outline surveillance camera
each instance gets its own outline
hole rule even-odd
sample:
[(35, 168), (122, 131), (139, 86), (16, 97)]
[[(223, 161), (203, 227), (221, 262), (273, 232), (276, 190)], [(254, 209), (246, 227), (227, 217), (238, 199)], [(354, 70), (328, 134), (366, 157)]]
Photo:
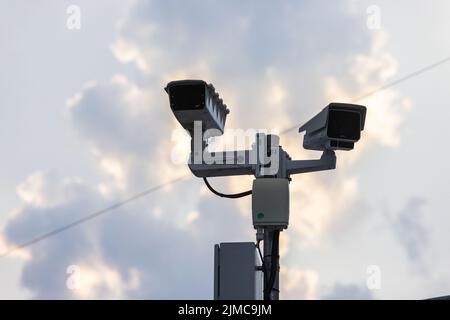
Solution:
[(299, 128), (299, 132), (306, 131), (303, 142), (304, 149), (317, 150), (352, 150), (355, 144), (360, 138), (360, 133), (364, 128), (366, 112), (366, 107), (359, 105), (339, 103), (331, 103), (305, 124)]
[(210, 129), (215, 129), (216, 135), (223, 134), (226, 118), (229, 111), (227, 107), (219, 97), (218, 93), (215, 92), (215, 88), (211, 85), (202, 80), (180, 80), (167, 83), (165, 90), (169, 94), (170, 106), (175, 116), (182, 126), (192, 134), (194, 127), (194, 121), (202, 121), (203, 132)]

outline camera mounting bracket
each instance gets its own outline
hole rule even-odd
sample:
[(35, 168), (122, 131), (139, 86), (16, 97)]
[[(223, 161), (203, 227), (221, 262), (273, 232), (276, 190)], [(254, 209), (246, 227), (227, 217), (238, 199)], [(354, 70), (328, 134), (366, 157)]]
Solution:
[(336, 158), (334, 150), (324, 150), (320, 159), (308, 160), (292, 160), (288, 153), (278, 144), (279, 139), (278, 136), (259, 133), (256, 136), (256, 141), (251, 150), (247, 150), (227, 152), (207, 152), (207, 143), (191, 143), (191, 154), (189, 168), (196, 177), (211, 177), (245, 175), (253, 175), (257, 178), (263, 177), (282, 178), (290, 180), (290, 176), (296, 174), (336, 169)]

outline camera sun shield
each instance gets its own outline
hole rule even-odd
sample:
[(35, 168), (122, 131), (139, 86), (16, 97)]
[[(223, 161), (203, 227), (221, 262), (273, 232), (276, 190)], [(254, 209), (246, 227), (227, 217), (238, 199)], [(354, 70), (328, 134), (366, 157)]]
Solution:
[(352, 150), (356, 142), (360, 140), (361, 132), (364, 128), (366, 112), (366, 107), (361, 105), (338, 103), (331, 103), (318, 114), (300, 128), (299, 132), (305, 131), (303, 146), (305, 149), (316, 150)]
[(169, 96), (171, 110), (181, 125), (192, 134), (195, 121), (201, 121), (204, 131), (211, 129), (216, 129), (217, 134), (223, 134), (227, 115), (229, 111), (226, 106), (220, 98), (213, 85), (209, 84), (202, 80), (176, 80), (168, 83), (165, 89)]

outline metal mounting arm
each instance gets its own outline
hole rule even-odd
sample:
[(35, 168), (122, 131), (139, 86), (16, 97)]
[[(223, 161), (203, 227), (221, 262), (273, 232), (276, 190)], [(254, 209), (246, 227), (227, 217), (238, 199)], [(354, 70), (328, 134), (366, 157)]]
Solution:
[[(291, 160), (290, 156), (278, 144), (278, 137), (274, 136), (259, 134), (255, 144), (251, 150), (224, 152), (206, 152), (206, 143), (192, 144), (191, 161), (189, 164), (189, 168), (196, 177), (214, 177), (244, 175), (253, 175), (258, 178), (268, 176), (285, 179), (290, 177), (290, 175), (304, 173), (335, 169), (336, 165), (336, 157), (334, 151), (330, 150), (325, 150), (320, 159), (314, 160)], [(267, 155), (267, 149), (271, 150), (270, 152), (274, 157), (271, 161), (279, 161), (275, 170), (268, 170), (266, 165), (262, 159)], [(277, 142), (269, 144), (260, 143), (267, 139), (271, 139)], [(270, 162), (268, 164), (274, 164)]]
[(304, 173), (334, 169), (336, 168), (336, 159), (335, 152), (331, 150), (325, 150), (322, 155), (320, 159), (316, 160), (288, 160), (286, 166), (287, 176), (294, 174)]
[[(255, 170), (255, 166), (252, 162), (252, 151), (247, 150), (243, 151), (210, 153), (205, 153), (203, 163), (195, 164), (197, 163), (191, 163), (188, 165), (193, 174), (197, 177), (215, 177), (224, 176), (247, 175), (253, 175)], [(204, 159), (214, 159), (215, 162), (209, 162)]]

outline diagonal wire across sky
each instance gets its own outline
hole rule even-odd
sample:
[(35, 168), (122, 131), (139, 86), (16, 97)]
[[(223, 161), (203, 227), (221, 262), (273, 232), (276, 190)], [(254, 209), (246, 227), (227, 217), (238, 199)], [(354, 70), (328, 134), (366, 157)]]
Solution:
[[(446, 58), (436, 61), (419, 69), (404, 76), (391, 82), (389, 82), (381, 86), (356, 97), (351, 100), (352, 103), (356, 103), (364, 99), (394, 86), (413, 78), (423, 74), (430, 70), (442, 65), (450, 61), (450, 56), (447, 56)], [(293, 126), (281, 131), (281, 135), (288, 133), (298, 128), (302, 123), (298, 123), (300, 124)]]
[(63, 232), (107, 213), (124, 206), (134, 201), (149, 195), (157, 191), (162, 189), (167, 186), (171, 185), (186, 179), (190, 175), (186, 174), (158, 185), (152, 187), (133, 196), (121, 201), (101, 210), (94, 212), (79, 219), (73, 221), (65, 225), (46, 233), (36, 237), (30, 240), (8, 249), (8, 250), (0, 255), (0, 257), (4, 257), (17, 250), (27, 247)]
[[(183, 175), (176, 178), (155, 186), (103, 209), (89, 214), (83, 217), (73, 221), (65, 225), (55, 229), (12, 247), (6, 250), (4, 253), (0, 254), (0, 257), (5, 257), (17, 250), (31, 246), (46, 239), (56, 235), (111, 212), (132, 202), (147, 196), (162, 189), (167, 186), (183, 181), (190, 175)], [(351, 102), (355, 103), (363, 99), (383, 91), (411, 79), (421, 75), (450, 61), (450, 56), (434, 62), (406, 75), (391, 82), (389, 82), (371, 91), (365, 93), (352, 99)], [(298, 128), (302, 124), (298, 124), (284, 130), (279, 134), (283, 135), (286, 134)]]

